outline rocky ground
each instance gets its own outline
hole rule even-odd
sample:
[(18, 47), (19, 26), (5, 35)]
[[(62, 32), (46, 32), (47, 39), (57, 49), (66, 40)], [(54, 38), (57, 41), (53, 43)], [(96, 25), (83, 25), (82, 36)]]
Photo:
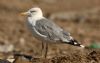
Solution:
[[(6, 63), (7, 60), (11, 61), (9, 62), (18, 63), (100, 63), (100, 53), (99, 49), (95, 49), (89, 48), (84, 49), (77, 47), (64, 44), (51, 44), (49, 45), (49, 49), (47, 59), (39, 58), (37, 57), (41, 56), (41, 52), (40, 54), (41, 48), (41, 41), (34, 39), (31, 33), (27, 28), (26, 23), (26, 17), (20, 16), (19, 14), (24, 11), (26, 11), (32, 7), (38, 6), (42, 8), (45, 16), (49, 19), (53, 20), (60, 26), (65, 30), (70, 32), (75, 39), (77, 39), (81, 43), (86, 46), (88, 46), (93, 42), (99, 43), (100, 39), (100, 17), (100, 1), (98, 0), (75, 0), (77, 1), (69, 0), (30, 0), (1, 0), (0, 3), (0, 60), (1, 63)], [(13, 56), (13, 60), (12, 59)], [(14, 60), (14, 62), (12, 61)]]

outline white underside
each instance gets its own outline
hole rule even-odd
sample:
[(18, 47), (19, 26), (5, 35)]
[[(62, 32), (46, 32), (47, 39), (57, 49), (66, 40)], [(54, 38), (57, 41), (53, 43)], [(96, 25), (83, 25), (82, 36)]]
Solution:
[(41, 19), (45, 17), (28, 17), (28, 22), (34, 26), (36, 25), (36, 21), (40, 20)]
[(28, 24), (33, 26), (34, 27), (30, 27), (33, 29), (33, 35), (35, 33), (37, 35), (41, 37), (47, 38), (45, 37), (48, 37), (40, 33), (36, 30), (34, 26), (35, 26), (36, 26), (36, 22), (41, 19), (45, 17), (28, 17), (28, 21), (29, 23)]

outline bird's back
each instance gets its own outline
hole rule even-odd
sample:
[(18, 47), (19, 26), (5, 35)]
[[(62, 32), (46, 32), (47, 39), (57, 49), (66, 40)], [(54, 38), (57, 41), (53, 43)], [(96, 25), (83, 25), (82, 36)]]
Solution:
[[(34, 36), (38, 35), (38, 38), (41, 38), (45, 40), (53, 41), (54, 42), (61, 41), (65, 40), (63, 41), (67, 41), (71, 38), (69, 38), (69, 33), (68, 32), (64, 32), (62, 28), (61, 28), (52, 21), (49, 20), (45, 18), (39, 20), (37, 20), (35, 25), (34, 27), (31, 23), (30, 26), (33, 30), (33, 34)], [(40, 34), (35, 33), (37, 32)], [(34, 29), (35, 29), (35, 30), (34, 31)]]

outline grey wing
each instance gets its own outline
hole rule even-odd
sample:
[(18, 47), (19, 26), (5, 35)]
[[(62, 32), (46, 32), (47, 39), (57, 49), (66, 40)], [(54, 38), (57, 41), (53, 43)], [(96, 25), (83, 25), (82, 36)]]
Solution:
[(44, 19), (37, 21), (35, 28), (39, 33), (45, 36), (50, 40), (60, 41), (64, 41), (69, 42), (70, 40), (70, 34), (67, 32), (63, 31), (63, 29), (58, 26), (53, 22), (48, 20), (49, 19)]

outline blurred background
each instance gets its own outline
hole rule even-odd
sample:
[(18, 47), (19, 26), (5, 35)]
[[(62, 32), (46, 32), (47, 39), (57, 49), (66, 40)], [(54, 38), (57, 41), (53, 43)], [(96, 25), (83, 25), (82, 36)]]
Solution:
[[(41, 42), (37, 40), (33, 37), (31, 32), (28, 29), (26, 23), (27, 20), (26, 17), (25, 17), (18, 15), (22, 12), (26, 11), (31, 8), (34, 7), (39, 7), (41, 8), (43, 12), (45, 17), (54, 21), (65, 30), (71, 33), (71, 35), (81, 43), (84, 45), (88, 46), (92, 43), (100, 43), (100, 0), (0, 0), (0, 52), (6, 52), (4, 53), (15, 51), (19, 51), (19, 52), (31, 55), (40, 55), (41, 46)], [(61, 44), (52, 44), (50, 45), (49, 46), (49, 50), (48, 55), (52, 55), (54, 54), (59, 55), (59, 53), (64, 54), (66, 53), (66, 50), (70, 50), (68, 49), (72, 47), (75, 48), (72, 46)]]

